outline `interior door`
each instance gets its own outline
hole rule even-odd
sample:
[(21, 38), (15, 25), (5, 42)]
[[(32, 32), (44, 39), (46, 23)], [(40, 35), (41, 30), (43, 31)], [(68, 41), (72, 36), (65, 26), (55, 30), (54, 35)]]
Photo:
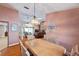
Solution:
[(0, 22), (0, 50), (4, 49), (4, 48), (8, 47), (8, 23), (6, 22)]

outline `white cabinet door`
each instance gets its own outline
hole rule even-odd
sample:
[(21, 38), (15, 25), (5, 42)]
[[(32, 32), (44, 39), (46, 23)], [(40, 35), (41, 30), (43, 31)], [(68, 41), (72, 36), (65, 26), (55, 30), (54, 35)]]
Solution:
[(0, 37), (0, 50), (1, 50), (7, 47), (8, 43), (7, 39), (8, 41), (8, 38), (6, 37)]

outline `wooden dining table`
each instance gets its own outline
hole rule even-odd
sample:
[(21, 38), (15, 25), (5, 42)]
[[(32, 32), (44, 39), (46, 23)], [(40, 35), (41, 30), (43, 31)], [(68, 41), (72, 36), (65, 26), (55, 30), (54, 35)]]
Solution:
[(32, 39), (34, 40), (29, 40), (24, 42), (25, 47), (31, 51), (33, 55), (38, 56), (60, 56), (64, 55), (64, 54), (66, 50), (65, 48), (61, 46), (47, 41), (48, 40), (38, 39)]

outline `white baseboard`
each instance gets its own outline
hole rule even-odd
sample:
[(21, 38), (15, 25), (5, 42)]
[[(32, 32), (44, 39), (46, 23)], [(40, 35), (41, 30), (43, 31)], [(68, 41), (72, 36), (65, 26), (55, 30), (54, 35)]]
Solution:
[(11, 44), (8, 46), (13, 46), (19, 44), (19, 42)]

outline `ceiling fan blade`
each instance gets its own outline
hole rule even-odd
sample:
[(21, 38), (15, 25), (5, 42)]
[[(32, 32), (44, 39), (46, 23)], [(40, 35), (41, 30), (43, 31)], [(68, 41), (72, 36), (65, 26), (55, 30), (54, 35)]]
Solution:
[(30, 9), (28, 7), (24, 6), (25, 9)]

